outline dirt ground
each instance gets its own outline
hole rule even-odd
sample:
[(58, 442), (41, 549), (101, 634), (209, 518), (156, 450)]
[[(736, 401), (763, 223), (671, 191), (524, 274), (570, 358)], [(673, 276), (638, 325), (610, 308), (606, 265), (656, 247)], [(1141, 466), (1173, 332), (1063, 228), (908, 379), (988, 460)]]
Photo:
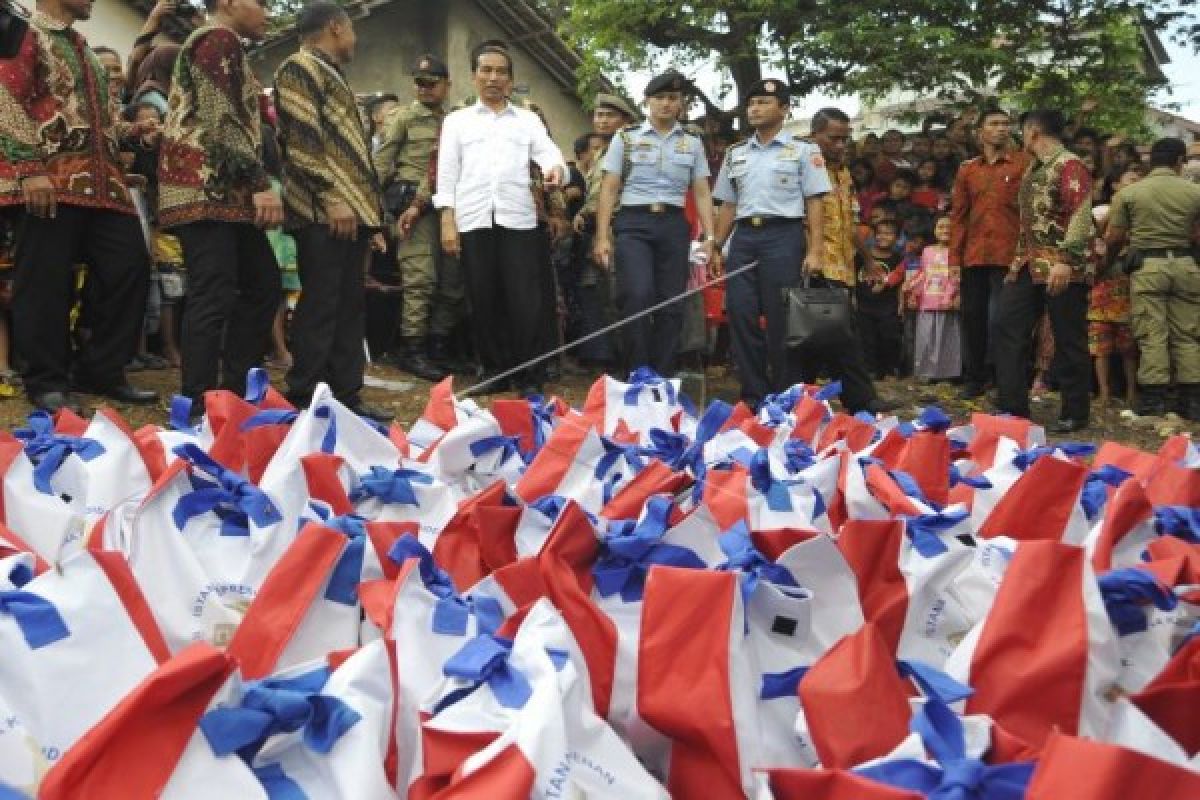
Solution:
[[(1155, 451), (1167, 436), (1185, 431), (1200, 437), (1200, 427), (1174, 417), (1133, 420), (1122, 419), (1123, 403), (1115, 400), (1108, 410), (1093, 405), (1092, 428), (1070, 437), (1074, 441), (1116, 441)], [(990, 411), (988, 402), (964, 402), (957, 399), (958, 387), (950, 384), (922, 385), (910, 380), (890, 380), (879, 384), (880, 394), (902, 404), (896, 413), (903, 418), (913, 418), (925, 405), (936, 404), (956, 420), (965, 420), (973, 411)], [(402, 392), (370, 387), (364, 389), (364, 396), (370, 403), (392, 409), (401, 423), (408, 426), (420, 415), (425, 405), (429, 384), (385, 366), (371, 365), (368, 375), (375, 378), (412, 384), (412, 388)], [(134, 428), (147, 424), (166, 424), (168, 400), (179, 387), (178, 370), (131, 372), (131, 382), (138, 386), (156, 389), (164, 398), (156, 407), (116, 406)], [(717, 397), (732, 403), (737, 399), (737, 380), (722, 367), (710, 367), (706, 372), (707, 401)], [(573, 406), (580, 407), (595, 376), (580, 375), (547, 385), (547, 392), (561, 396)], [(0, 426), (7, 430), (22, 426), (31, 408), (19, 392), (12, 397), (0, 397)], [(1041, 424), (1048, 424), (1055, 419), (1058, 405), (1057, 395), (1051, 393), (1034, 400), (1034, 419)], [(80, 395), (87, 410), (106, 403), (102, 398)], [(275, 386), (283, 385), (283, 373), (272, 372)], [(466, 388), (470, 383), (458, 380), (455, 387)]]

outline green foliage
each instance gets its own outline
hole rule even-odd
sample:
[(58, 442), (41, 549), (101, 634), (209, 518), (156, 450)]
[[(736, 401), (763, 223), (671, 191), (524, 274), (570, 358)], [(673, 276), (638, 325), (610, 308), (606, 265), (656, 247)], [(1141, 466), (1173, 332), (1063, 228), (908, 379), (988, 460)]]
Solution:
[(1094, 120), (1112, 129), (1131, 130), (1148, 94), (1164, 85), (1161, 75), (1142, 72), (1146, 53), (1139, 18), (1148, 28), (1200, 48), (1200, 30), (1194, 14), (1182, 11), (1175, 0), (769, 0), (541, 0), (561, 24), (561, 31), (585, 56), (579, 78), (585, 95), (597, 75), (654, 67), (669, 62), (688, 72), (707, 66), (721, 70), (737, 93), (708, 101), (739, 100), (749, 85), (765, 74), (785, 74), (799, 95), (819, 90), (878, 97), (897, 89), (968, 103), (977, 102), (981, 93), (1010, 99), (1024, 105), (1055, 105), (1073, 111), (1089, 98), (1099, 104)]

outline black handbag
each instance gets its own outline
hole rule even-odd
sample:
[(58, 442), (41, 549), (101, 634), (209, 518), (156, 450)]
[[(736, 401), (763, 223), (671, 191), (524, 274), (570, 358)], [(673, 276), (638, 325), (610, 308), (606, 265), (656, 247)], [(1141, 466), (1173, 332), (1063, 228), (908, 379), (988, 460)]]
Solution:
[(789, 349), (843, 345), (850, 337), (850, 301), (847, 289), (839, 287), (810, 287), (807, 274), (801, 286), (783, 288), (783, 293), (786, 317), (785, 344)]
[(11, 59), (18, 55), (28, 29), (28, 23), (24, 15), (19, 8), (4, 0), (0, 0), (0, 58)]

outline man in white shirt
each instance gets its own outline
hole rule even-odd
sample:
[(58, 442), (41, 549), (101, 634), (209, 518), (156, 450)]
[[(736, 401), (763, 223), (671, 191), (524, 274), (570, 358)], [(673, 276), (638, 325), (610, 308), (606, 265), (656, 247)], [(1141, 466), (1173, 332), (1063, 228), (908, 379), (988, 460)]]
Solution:
[[(508, 103), (513, 81), (512, 58), (500, 47), (483, 47), (475, 53), (473, 78), (479, 100), (474, 105), (449, 114), (443, 124), (438, 154), (437, 189), (432, 201), (441, 212), (441, 241), (445, 253), (461, 258), (476, 345), (486, 380), (536, 356), (543, 315), (554, 311), (543, 307), (540, 270), (545, 263), (533, 255), (539, 250), (537, 218), (531, 184), (530, 163), (536, 163), (543, 172), (547, 189), (562, 185), (567, 175), (564, 158), (536, 114)], [(533, 367), (513, 377), (520, 394), (541, 393), (540, 367)], [(499, 380), (488, 387), (491, 392), (506, 388)]]

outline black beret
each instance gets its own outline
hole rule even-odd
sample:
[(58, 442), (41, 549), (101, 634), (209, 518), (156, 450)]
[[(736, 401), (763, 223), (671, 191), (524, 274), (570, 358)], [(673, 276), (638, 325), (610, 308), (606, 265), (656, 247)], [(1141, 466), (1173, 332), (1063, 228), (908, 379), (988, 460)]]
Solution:
[(413, 65), (412, 74), (416, 77), (447, 78), (449, 77), (448, 69), (444, 62), (430, 54), (424, 54), (419, 57)]
[(775, 97), (785, 104), (790, 103), (790, 86), (784, 81), (767, 78), (753, 84), (746, 93), (747, 100), (753, 97)]
[(663, 92), (685, 92), (691, 84), (686, 77), (674, 70), (670, 70), (653, 78), (646, 86), (644, 92), (644, 97), (650, 97)]

